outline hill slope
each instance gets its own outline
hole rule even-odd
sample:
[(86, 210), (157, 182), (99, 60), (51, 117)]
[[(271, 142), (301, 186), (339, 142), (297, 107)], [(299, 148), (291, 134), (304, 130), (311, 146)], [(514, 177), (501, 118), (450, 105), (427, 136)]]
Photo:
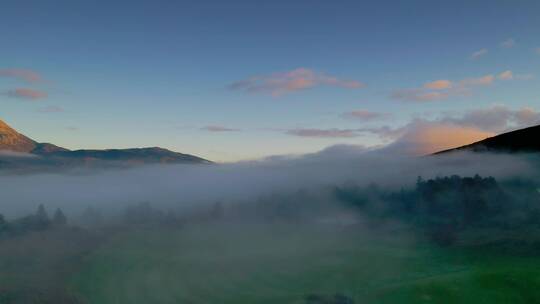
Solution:
[(458, 151), (487, 152), (518, 153), (525, 153), (540, 152), (540, 125), (538, 125), (498, 135), (472, 144), (435, 153), (436, 154), (440, 154)]
[(0, 168), (30, 169), (41, 168), (53, 168), (77, 166), (93, 166), (95, 165), (103, 167), (112, 166), (125, 166), (137, 164), (160, 163), (187, 163), (191, 164), (208, 163), (211, 162), (199, 157), (187, 154), (179, 153), (158, 147), (125, 149), (87, 150), (76, 150), (72, 151), (49, 143), (39, 143), (18, 132), (1, 120), (0, 121)]

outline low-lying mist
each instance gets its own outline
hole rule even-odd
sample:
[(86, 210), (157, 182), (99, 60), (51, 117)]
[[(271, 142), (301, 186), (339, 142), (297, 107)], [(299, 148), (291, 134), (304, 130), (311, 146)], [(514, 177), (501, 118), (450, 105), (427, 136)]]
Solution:
[(150, 202), (154, 206), (166, 208), (181, 208), (214, 203), (247, 202), (270, 195), (291, 193), (300, 190), (318, 193), (322, 189), (347, 183), (353, 183), (361, 186), (373, 183), (393, 189), (412, 186), (419, 175), (425, 178), (454, 175), (471, 176), (477, 174), (501, 179), (513, 177), (534, 177), (537, 160), (534, 156), (459, 152), (435, 156), (412, 157), (379, 151), (369, 151), (353, 146), (333, 146), (317, 153), (298, 156), (278, 156), (255, 161), (207, 165), (152, 165), (127, 169), (95, 170), (87, 168), (58, 173), (38, 173), (0, 176), (1, 194), (0, 212), (9, 217), (22, 215), (34, 210), (41, 203), (50, 208), (61, 208), (68, 214), (76, 213), (90, 206), (99, 207), (103, 212), (123, 210), (129, 203)]

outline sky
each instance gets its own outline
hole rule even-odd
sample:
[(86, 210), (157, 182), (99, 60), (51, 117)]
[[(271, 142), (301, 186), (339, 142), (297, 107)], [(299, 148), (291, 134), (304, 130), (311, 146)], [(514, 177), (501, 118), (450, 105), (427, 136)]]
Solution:
[(237, 0), (225, 1), (155, 1), (3, 0), (0, 8), (0, 118), (24, 134), (40, 142), (51, 142), (70, 149), (158, 146), (220, 162), (254, 159), (272, 155), (311, 153), (333, 145), (350, 144), (371, 147), (394, 145), (418, 154), (467, 143), (509, 130), (540, 123), (540, 1), (320, 1), (316, 0), (260, 1)]

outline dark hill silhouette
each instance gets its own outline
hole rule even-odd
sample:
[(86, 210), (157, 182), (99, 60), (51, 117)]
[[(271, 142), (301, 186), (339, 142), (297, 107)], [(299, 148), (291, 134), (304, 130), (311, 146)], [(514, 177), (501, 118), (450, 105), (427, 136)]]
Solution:
[(529, 153), (540, 152), (540, 125), (538, 125), (505, 133), (471, 144), (460, 147), (434, 153), (435, 155), (440, 154), (458, 151), (487, 152), (510, 153)]

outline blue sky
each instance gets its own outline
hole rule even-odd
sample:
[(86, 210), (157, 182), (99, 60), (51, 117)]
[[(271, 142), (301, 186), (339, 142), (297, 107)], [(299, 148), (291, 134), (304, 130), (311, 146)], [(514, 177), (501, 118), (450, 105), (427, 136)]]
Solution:
[(160, 146), (221, 161), (248, 159), (277, 154), (312, 152), (334, 144), (382, 145), (418, 129), (418, 119), (432, 130), (450, 124), (486, 133), (494, 133), (535, 122), (540, 108), (538, 95), (540, 68), (540, 1), (168, 1), (6, 1), (0, 4), (0, 118), (36, 140), (52, 142), (68, 148), (95, 148)]

